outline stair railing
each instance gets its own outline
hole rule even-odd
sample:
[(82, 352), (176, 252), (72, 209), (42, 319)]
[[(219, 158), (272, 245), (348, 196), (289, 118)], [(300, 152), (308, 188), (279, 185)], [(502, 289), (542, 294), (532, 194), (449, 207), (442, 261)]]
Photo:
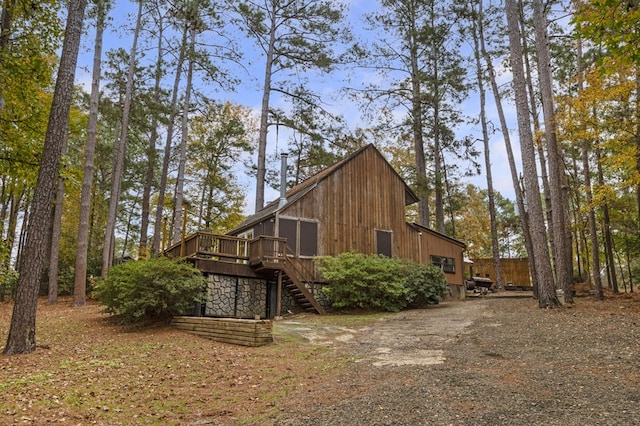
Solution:
[(290, 246), (286, 246), (287, 254), (286, 259), (292, 266), (295, 270), (299, 277), (301, 281), (311, 284), (315, 281), (315, 270), (312, 263), (306, 263), (301, 260), (301, 258), (294, 253)]
[(288, 252), (287, 250), (286, 262), (287, 266), (286, 271), (289, 274), (295, 274), (296, 278), (304, 287), (302, 290), (309, 301), (320, 314), (324, 314), (325, 312), (324, 308), (318, 302), (314, 295), (314, 289), (313, 284), (315, 281), (315, 270), (312, 263), (310, 265), (305, 263), (287, 246)]

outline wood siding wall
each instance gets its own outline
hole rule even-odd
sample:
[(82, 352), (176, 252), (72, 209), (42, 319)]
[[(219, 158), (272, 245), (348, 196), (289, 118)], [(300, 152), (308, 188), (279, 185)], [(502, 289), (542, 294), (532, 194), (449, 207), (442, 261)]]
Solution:
[(281, 216), (301, 217), (319, 220), (319, 255), (331, 255), (352, 250), (365, 253), (375, 253), (375, 229), (393, 231), (393, 254), (404, 257), (408, 251), (407, 242), (407, 229), (404, 216), (405, 198), (405, 187), (392, 168), (381, 159), (375, 150), (369, 148), (345, 164), (319, 183), (311, 192), (281, 212)]
[(450, 257), (456, 259), (456, 273), (446, 274), (449, 284), (463, 285), (463, 262), (461, 245), (427, 232), (420, 232), (406, 223), (405, 212), (406, 187), (398, 175), (375, 149), (367, 149), (346, 163), (317, 184), (308, 194), (285, 208), (280, 214), (283, 217), (314, 219), (318, 221), (318, 255), (336, 255), (343, 252), (353, 251), (369, 254), (376, 253), (376, 230), (391, 231), (393, 256), (410, 259), (429, 264), (431, 255)]
[(445, 273), (448, 284), (460, 285), (464, 285), (464, 270), (465, 268), (463, 254), (463, 247), (442, 237), (425, 230), (421, 231), (410, 228), (414, 235), (412, 239), (416, 242), (413, 249), (416, 255), (414, 259), (424, 264), (431, 264), (431, 256), (437, 256), (451, 258), (455, 259), (455, 273)]

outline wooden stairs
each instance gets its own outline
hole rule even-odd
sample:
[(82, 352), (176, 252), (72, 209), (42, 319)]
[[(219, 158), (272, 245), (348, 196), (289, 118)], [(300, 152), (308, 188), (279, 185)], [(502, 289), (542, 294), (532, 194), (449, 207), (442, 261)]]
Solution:
[(255, 272), (276, 277), (281, 273), (282, 281), (282, 287), (292, 298), (298, 306), (307, 312), (325, 315), (326, 311), (316, 299), (305, 285), (305, 283), (310, 283), (311, 279), (306, 279), (302, 269), (297, 265), (296, 258), (292, 258), (287, 256), (284, 256), (276, 262), (262, 262), (251, 266)]
[(298, 306), (308, 312), (317, 313), (322, 315), (327, 314), (325, 310), (315, 298), (304, 284), (304, 280), (293, 262), (289, 259), (283, 263), (282, 274), (282, 285), (294, 300)]

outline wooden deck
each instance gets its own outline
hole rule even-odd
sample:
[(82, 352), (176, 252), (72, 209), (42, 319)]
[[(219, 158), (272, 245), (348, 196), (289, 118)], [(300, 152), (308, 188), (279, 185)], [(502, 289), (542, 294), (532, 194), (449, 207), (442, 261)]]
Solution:
[(315, 270), (302, 262), (292, 253), (288, 249), (286, 239), (268, 236), (260, 236), (251, 240), (237, 237), (219, 235), (206, 232), (198, 232), (187, 237), (163, 251), (166, 257), (187, 259), (203, 272), (248, 277), (268, 277), (272, 278), (280, 276), (282, 285), (300, 307), (309, 312), (316, 312), (325, 315), (325, 310), (315, 299), (308, 289), (305, 284), (313, 282), (315, 277)]
[(165, 256), (172, 258), (195, 259), (203, 259), (223, 263), (250, 265), (256, 269), (266, 265), (271, 269), (279, 269), (285, 260), (287, 251), (286, 239), (264, 236), (252, 239), (220, 235), (206, 232), (197, 232), (172, 245), (164, 251)]

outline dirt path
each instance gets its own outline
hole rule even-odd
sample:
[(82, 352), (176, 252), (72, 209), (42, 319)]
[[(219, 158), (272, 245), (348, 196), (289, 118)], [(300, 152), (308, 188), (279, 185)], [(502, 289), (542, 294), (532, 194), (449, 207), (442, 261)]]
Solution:
[(370, 326), (350, 328), (327, 325), (312, 326), (308, 323), (295, 320), (275, 322), (275, 329), (299, 335), (313, 344), (330, 345), (357, 354), (357, 361), (366, 361), (375, 366), (426, 365), (440, 364), (446, 360), (443, 345), (453, 342), (462, 335), (468, 333), (468, 328), (475, 321), (489, 315), (486, 301), (480, 300), (471, 303), (447, 302), (421, 310), (410, 310), (380, 319)]
[(273, 421), (279, 425), (640, 425), (640, 303), (631, 299), (618, 298), (602, 302), (582, 298), (574, 308), (542, 310), (532, 298), (491, 298), (445, 303), (437, 307), (399, 313), (379, 320), (369, 326), (349, 328), (312, 327), (285, 321), (277, 326), (290, 327), (312, 342), (331, 346), (338, 352), (356, 360), (347, 370), (318, 387), (293, 396), (280, 409), (281, 417)]

